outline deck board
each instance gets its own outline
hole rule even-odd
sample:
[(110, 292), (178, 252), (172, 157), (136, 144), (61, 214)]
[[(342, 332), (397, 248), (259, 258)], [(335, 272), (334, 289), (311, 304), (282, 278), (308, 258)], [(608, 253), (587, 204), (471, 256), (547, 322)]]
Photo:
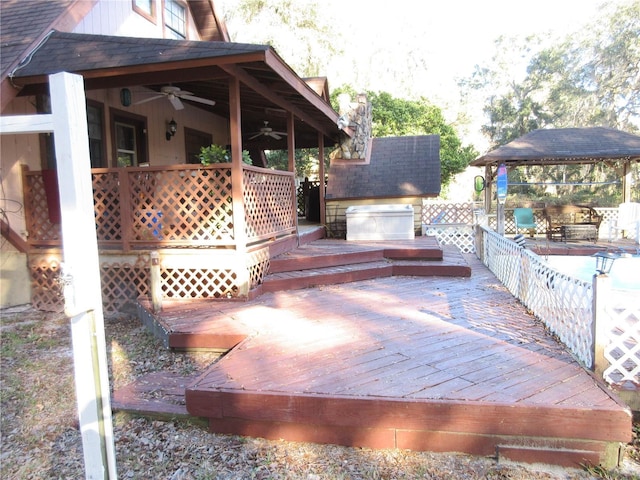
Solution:
[[(631, 418), (629, 410), (575, 361), (474, 256), (465, 257), (473, 269), (471, 277), (391, 277), (292, 291), (269, 292), (251, 301), (220, 304), (213, 302), (168, 303), (158, 317), (168, 330), (185, 329), (213, 335), (217, 329), (226, 332), (231, 326), (247, 338), (186, 388), (186, 407), (192, 415), (210, 418), (211, 431), (308, 441), (329, 442), (373, 447), (381, 446), (448, 451), (441, 448), (477, 454), (493, 453), (501, 444), (506, 457), (552, 459), (552, 449), (558, 449), (557, 463), (576, 462), (581, 453), (566, 455), (567, 451), (585, 452), (583, 458), (602, 457), (612, 443), (631, 440)], [(526, 450), (532, 443), (539, 447), (539, 452)]]

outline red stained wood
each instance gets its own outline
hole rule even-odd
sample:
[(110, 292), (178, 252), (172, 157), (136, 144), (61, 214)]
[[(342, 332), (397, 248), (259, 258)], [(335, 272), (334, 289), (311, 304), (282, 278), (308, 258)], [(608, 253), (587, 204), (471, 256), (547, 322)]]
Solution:
[(452, 451), (489, 455), (502, 445), (504, 458), (564, 464), (586, 451), (589, 459), (602, 458), (608, 444), (631, 441), (631, 416), (629, 411), (573, 359), (482, 265), (467, 255), (472, 271), (471, 278), (431, 277), (392, 277), (304, 290), (267, 293), (252, 302), (169, 304), (157, 319), (168, 332), (209, 335), (227, 332), (232, 326), (248, 333), (247, 338), (186, 388), (186, 403), (190, 415), (210, 418), (211, 431), (378, 448), (382, 445), (419, 450)]

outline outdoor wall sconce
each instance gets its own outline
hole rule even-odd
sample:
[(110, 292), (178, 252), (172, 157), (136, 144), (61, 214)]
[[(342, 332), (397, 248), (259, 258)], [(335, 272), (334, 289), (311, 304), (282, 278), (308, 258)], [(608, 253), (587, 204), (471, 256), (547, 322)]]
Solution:
[(177, 124), (173, 118), (167, 125), (166, 136), (166, 141), (170, 141), (177, 131)]
[(132, 100), (132, 96), (131, 92), (128, 88), (124, 88), (120, 90), (120, 99), (122, 106), (123, 106), (127, 107), (131, 105)]
[(613, 265), (614, 261), (620, 257), (619, 255), (611, 252), (598, 252), (593, 255), (596, 259), (596, 270), (600, 275), (605, 274), (609, 274)]

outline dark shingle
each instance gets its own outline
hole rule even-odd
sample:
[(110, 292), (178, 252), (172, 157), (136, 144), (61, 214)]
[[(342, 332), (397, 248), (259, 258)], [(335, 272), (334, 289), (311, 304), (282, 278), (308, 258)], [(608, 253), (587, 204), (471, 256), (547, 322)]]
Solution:
[(379, 198), (436, 195), (440, 192), (440, 139), (438, 135), (422, 136), (394, 137), (374, 138), (372, 141), (370, 163), (366, 165), (346, 162), (334, 163), (330, 168), (326, 199)]
[(54, 32), (31, 57), (29, 61), (19, 67), (15, 74), (17, 78), (26, 76), (47, 75), (64, 71), (72, 72), (150, 64), (158, 64), (202, 58), (210, 58), (267, 51), (270, 47), (263, 45), (244, 44), (224, 42), (183, 41), (162, 39), (153, 39)]
[(502, 162), (515, 161), (531, 161), (532, 165), (536, 161), (567, 160), (589, 160), (640, 157), (640, 136), (609, 128), (599, 127), (583, 128), (539, 129), (528, 133), (480, 157), (471, 163), (475, 166), (480, 166)]

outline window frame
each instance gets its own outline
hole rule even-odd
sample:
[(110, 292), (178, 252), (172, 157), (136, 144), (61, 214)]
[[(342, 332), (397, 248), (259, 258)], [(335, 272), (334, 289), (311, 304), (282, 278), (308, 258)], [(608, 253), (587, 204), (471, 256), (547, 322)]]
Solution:
[[(187, 40), (189, 31), (189, 13), (188, 5), (184, 2), (180, 0), (163, 0), (162, 10), (163, 18), (163, 36), (166, 38), (178, 40)], [(167, 22), (167, 5), (170, 4), (175, 5), (183, 9), (184, 13), (184, 37), (180, 32), (169, 26)], [(174, 35), (168, 35), (171, 31)]]
[(157, 25), (156, 4), (156, 0), (150, 0), (150, 7), (151, 11), (149, 12), (145, 11), (144, 9), (137, 5), (137, 0), (132, 0), (132, 7), (133, 11), (140, 15), (151, 22)]
[[(100, 119), (101, 141), (100, 147), (101, 165), (97, 166), (92, 165), (94, 160), (91, 156), (91, 146), (90, 144), (90, 158), (91, 168), (104, 168), (108, 167), (107, 149), (106, 148), (107, 140), (105, 122), (105, 111), (104, 104), (95, 100), (87, 99), (87, 109), (90, 107), (98, 110)], [(87, 111), (87, 123), (89, 128), (89, 114)], [(89, 132), (88, 132), (89, 143), (91, 144), (91, 138)]]
[(135, 147), (136, 160), (135, 165), (130, 165), (131, 167), (138, 166), (142, 164), (149, 163), (148, 152), (147, 118), (143, 116), (132, 114), (118, 109), (110, 108), (110, 122), (112, 150), (111, 161), (112, 168), (123, 168), (118, 165), (118, 156), (117, 133), (116, 124), (128, 125), (135, 129), (135, 137), (136, 149)]

